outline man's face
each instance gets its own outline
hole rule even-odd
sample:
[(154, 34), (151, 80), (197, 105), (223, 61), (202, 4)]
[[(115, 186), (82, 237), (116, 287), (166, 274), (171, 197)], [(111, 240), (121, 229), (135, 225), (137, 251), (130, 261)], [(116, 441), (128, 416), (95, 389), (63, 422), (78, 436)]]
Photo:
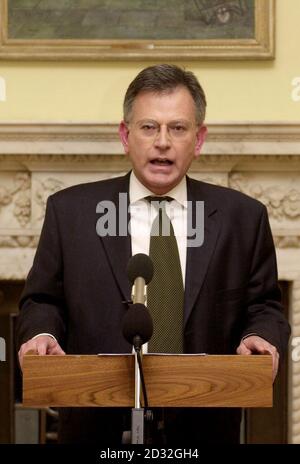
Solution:
[(193, 159), (198, 156), (206, 134), (206, 127), (197, 125), (195, 115), (195, 105), (192, 97), (186, 87), (179, 87), (169, 92), (159, 93), (147, 92), (139, 93), (134, 102), (129, 123), (121, 122), (119, 132), (124, 148), (132, 164), (134, 173), (140, 181), (144, 185), (155, 194), (162, 195), (168, 192), (178, 184), (186, 173)]

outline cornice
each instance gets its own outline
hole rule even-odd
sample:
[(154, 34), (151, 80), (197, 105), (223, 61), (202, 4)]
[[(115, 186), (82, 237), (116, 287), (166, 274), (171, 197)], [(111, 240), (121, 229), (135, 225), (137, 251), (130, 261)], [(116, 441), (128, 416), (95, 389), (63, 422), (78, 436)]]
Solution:
[[(113, 123), (89, 123), (83, 122), (69, 123), (65, 122), (57, 123), (22, 123), (0, 122), (0, 155), (80, 155), (118, 155), (123, 154), (123, 149), (118, 136), (118, 125)], [(208, 127), (208, 135), (202, 151), (203, 155), (278, 155), (300, 155), (300, 123), (280, 122), (209, 122)]]

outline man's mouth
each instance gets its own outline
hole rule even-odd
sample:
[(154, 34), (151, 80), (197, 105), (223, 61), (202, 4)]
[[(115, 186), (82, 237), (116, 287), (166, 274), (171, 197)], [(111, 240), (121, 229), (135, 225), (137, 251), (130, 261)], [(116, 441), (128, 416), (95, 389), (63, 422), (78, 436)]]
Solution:
[(169, 166), (173, 164), (173, 161), (172, 161), (168, 159), (165, 159), (158, 158), (151, 160), (151, 164), (158, 166)]

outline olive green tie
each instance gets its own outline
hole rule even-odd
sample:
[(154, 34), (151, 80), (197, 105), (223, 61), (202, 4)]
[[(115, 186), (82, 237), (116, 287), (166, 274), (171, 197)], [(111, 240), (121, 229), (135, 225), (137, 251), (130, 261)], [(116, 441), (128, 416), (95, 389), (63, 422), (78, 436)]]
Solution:
[(149, 255), (153, 262), (154, 270), (153, 280), (148, 284), (147, 295), (147, 305), (152, 316), (154, 329), (152, 338), (149, 342), (148, 347), (148, 352), (167, 353), (183, 353), (183, 314), (184, 292), (182, 274), (177, 242), (172, 224), (166, 212), (165, 206), (167, 201), (173, 200), (169, 197), (147, 197), (146, 199), (159, 211), (153, 222), (151, 230)]

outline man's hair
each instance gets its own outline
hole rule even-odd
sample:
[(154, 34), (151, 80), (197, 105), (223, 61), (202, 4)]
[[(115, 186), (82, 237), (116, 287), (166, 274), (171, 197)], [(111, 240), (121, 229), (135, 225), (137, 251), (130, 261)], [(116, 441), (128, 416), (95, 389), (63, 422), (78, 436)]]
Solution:
[(187, 71), (175, 65), (165, 64), (158, 64), (160, 65), (151, 66), (144, 69), (140, 72), (130, 84), (126, 92), (124, 100), (123, 109), (124, 120), (127, 124), (130, 118), (134, 101), (138, 94), (142, 92), (152, 92), (159, 93), (170, 92), (178, 87), (185, 87), (189, 92), (194, 100), (195, 106), (196, 120), (198, 124), (202, 124), (205, 118), (206, 106), (206, 99), (205, 94), (199, 82), (196, 77), (191, 71)]

